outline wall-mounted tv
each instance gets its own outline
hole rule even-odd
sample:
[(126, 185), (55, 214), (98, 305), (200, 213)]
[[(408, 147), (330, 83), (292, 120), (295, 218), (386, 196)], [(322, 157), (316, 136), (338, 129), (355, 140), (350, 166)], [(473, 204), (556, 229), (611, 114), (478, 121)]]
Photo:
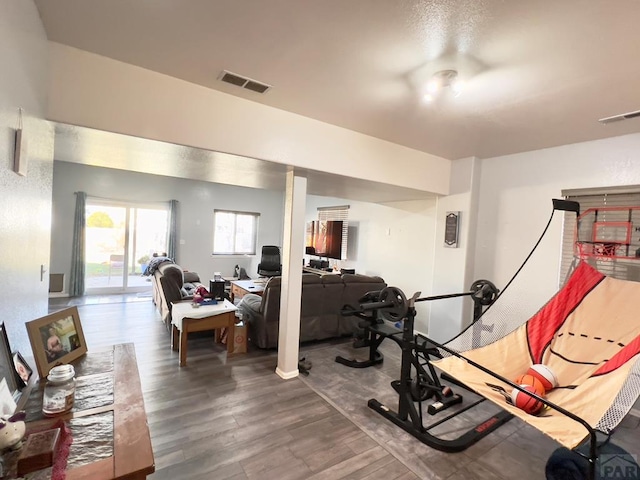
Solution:
[(328, 258), (337, 259), (341, 259), (342, 245), (342, 234), (343, 222), (331, 220), (323, 221), (317, 220), (307, 224), (307, 236), (306, 247), (311, 247), (315, 249), (315, 255)]

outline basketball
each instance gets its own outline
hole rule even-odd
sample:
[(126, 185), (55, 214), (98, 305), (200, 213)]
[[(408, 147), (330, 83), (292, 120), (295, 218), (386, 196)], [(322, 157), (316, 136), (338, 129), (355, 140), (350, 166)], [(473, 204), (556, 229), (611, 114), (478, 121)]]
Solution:
[(546, 392), (544, 385), (537, 377), (530, 374), (524, 374), (515, 379), (514, 382), (515, 383), (522, 386), (523, 385), (532, 386), (534, 389), (536, 394), (540, 396), (544, 396)]
[[(517, 407), (529, 414), (534, 415), (540, 412), (544, 405), (543, 403), (531, 396), (526, 393), (520, 391), (516, 389), (513, 389), (511, 396), (512, 403)], [(534, 387), (530, 385), (519, 385), (527, 391), (534, 393), (536, 393)]]
[(543, 364), (534, 364), (528, 369), (527, 374), (535, 377), (541, 382), (545, 389), (545, 391), (549, 391), (554, 388), (558, 386), (558, 381), (556, 376), (552, 370), (547, 366)]

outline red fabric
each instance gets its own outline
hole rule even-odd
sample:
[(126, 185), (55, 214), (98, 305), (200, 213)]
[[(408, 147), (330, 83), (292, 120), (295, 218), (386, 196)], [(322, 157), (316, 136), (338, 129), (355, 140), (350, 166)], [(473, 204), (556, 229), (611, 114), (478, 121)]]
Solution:
[(554, 335), (569, 315), (580, 303), (584, 298), (605, 276), (585, 262), (581, 262), (565, 285), (546, 305), (527, 322), (527, 336), (532, 363), (542, 363), (543, 353), (550, 343)]
[(593, 374), (591, 376), (603, 375), (615, 370), (640, 352), (640, 335), (623, 348), (603, 365)]
[(70, 431), (66, 424), (61, 420), (58, 425), (61, 429), (61, 437), (58, 448), (58, 452), (54, 460), (54, 463), (52, 469), (51, 480), (65, 480), (66, 476), (66, 468), (71, 446), (73, 439)]

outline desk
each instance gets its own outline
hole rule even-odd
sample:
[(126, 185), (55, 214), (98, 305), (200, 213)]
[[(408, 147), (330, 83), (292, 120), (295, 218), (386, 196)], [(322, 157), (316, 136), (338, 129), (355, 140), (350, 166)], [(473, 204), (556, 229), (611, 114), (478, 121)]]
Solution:
[[(142, 480), (155, 471), (154, 460), (136, 360), (134, 344), (122, 344), (90, 352), (74, 362), (77, 381), (76, 398), (72, 412), (52, 418), (45, 418), (41, 413), (44, 382), (36, 382), (29, 391), (24, 392), (18, 407), (27, 411), (27, 430), (46, 429), (63, 419), (71, 431), (73, 441), (67, 462), (66, 480), (108, 480), (115, 479)], [(46, 475), (50, 468), (38, 471), (38, 475)], [(5, 468), (10, 463), (5, 456)], [(5, 478), (12, 478), (9, 473)]]
[(241, 299), (245, 295), (249, 293), (256, 294), (262, 296), (265, 288), (265, 283), (254, 283), (254, 280), (241, 280), (237, 281), (231, 281), (231, 301), (236, 304), (236, 300)]
[(340, 275), (341, 273), (339, 270), (335, 271), (336, 270), (327, 271), (310, 267), (303, 267), (303, 272), (306, 273), (312, 273), (320, 276), (329, 275)]
[[(223, 329), (227, 329), (227, 338), (234, 339), (235, 318), (235, 312), (237, 309), (230, 301), (224, 300), (223, 302), (219, 302), (215, 305), (203, 305), (198, 308), (193, 308), (190, 302), (179, 302), (172, 304), (172, 339), (171, 346), (173, 350), (179, 350), (179, 363), (180, 367), (186, 366), (187, 358), (187, 343), (188, 333), (193, 332), (205, 331)], [(227, 355), (233, 354), (233, 340), (227, 343)], [(216, 335), (216, 339), (221, 339), (221, 335)]]

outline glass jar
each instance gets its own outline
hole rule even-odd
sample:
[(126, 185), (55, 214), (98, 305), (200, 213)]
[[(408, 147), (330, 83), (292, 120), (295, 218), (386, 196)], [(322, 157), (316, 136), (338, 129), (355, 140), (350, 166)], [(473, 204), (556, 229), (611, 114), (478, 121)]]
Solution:
[(75, 376), (75, 370), (73, 365), (61, 365), (52, 368), (47, 377), (47, 382), (44, 389), (43, 402), (43, 406), (42, 410), (45, 415), (55, 415), (67, 412), (73, 407), (74, 401), (76, 383)]

